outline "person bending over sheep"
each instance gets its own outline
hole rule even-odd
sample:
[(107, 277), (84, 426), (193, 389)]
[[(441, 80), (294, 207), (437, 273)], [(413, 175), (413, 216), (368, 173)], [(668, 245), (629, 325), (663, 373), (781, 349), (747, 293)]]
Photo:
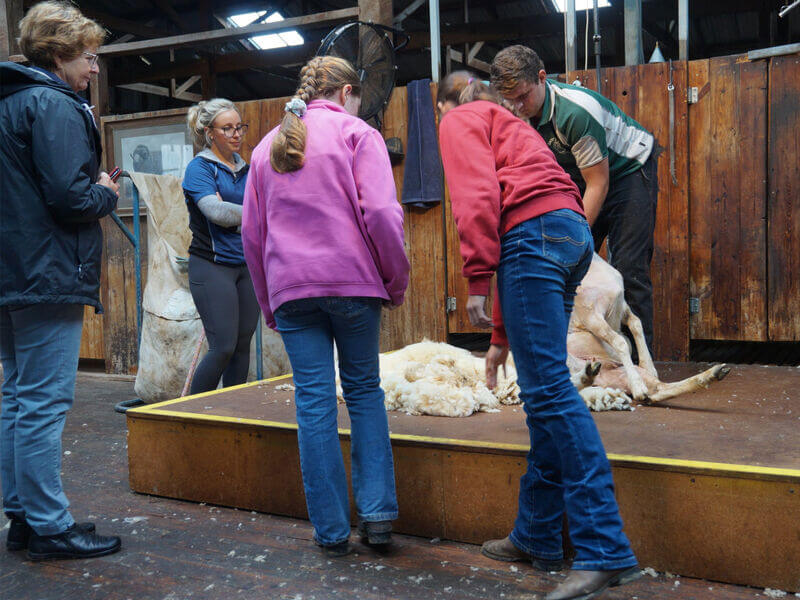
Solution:
[(513, 351), (530, 437), (527, 473), (521, 478), (518, 517), (509, 537), (484, 543), (482, 552), (498, 560), (532, 560), (534, 567), (550, 570), (562, 568), (562, 518), (566, 510), (576, 556), (566, 579), (545, 597), (549, 600), (590, 598), (603, 589), (632, 581), (641, 574), (625, 534), (614, 494), (610, 466), (594, 420), (570, 379), (566, 361), (567, 327), (577, 288), (593, 257), (593, 241), (576, 186), (556, 161), (540, 134), (499, 104), (499, 96), (464, 70), (450, 74), (439, 87), (437, 104), (442, 117), (439, 130), (442, 158), (464, 261), (463, 274), (469, 281), (468, 315), (475, 326), (493, 326), (484, 309), (492, 275), (497, 275), (497, 298), (494, 304), (494, 332), (486, 361), (487, 383), (493, 387), (499, 365), (504, 363), (510, 346)]

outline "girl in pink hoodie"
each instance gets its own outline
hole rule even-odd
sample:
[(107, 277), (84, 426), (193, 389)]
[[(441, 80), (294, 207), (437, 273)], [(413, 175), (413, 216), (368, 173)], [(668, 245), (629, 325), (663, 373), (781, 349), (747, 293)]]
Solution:
[(350, 514), (346, 478), (337, 429), (337, 408), (333, 348), (338, 350), (340, 377), (350, 418), (352, 479), (361, 535), (373, 544), (388, 544), (392, 521), (398, 515), (389, 432), (379, 374), (378, 345), (382, 305), (400, 306), (408, 281), (409, 264), (404, 251), (402, 207), (398, 204), (388, 153), (381, 135), (356, 116), (360, 106), (360, 78), (348, 61), (333, 57), (316, 57), (301, 69), (299, 89), (286, 107), (286, 114), (280, 126), (270, 132), (253, 151), (244, 201), (242, 225), (243, 248), (258, 300), (269, 326), (280, 332), (293, 368), (301, 466), (309, 516), (315, 530), (314, 539), (330, 556), (349, 553)]

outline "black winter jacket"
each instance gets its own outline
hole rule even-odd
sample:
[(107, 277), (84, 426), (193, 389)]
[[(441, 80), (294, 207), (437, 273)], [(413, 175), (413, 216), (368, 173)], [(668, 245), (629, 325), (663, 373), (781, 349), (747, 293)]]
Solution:
[(98, 178), (101, 153), (100, 137), (87, 103), (65, 84), (57, 81), (37, 70), (13, 63), (0, 63), (0, 212), (0, 305), (24, 305), (44, 303), (88, 304), (103, 312), (98, 295), (102, 254), (102, 234), (98, 219), (113, 212), (118, 198), (112, 190), (94, 183)]

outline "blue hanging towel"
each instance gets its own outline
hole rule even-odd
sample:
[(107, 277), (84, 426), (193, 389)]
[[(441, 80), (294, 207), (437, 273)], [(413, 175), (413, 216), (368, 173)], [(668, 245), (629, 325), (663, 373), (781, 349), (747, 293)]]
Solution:
[(407, 87), (408, 97), (408, 136), (402, 195), (402, 204), (423, 208), (429, 208), (440, 203), (444, 195), (444, 186), (441, 162), (439, 151), (434, 110), (430, 87), (431, 79), (423, 79), (410, 82)]

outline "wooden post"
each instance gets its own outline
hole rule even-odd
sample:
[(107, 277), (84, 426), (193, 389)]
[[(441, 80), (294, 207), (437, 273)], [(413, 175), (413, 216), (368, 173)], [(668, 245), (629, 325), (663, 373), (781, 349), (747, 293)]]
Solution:
[(201, 75), (201, 93), (204, 99), (207, 100), (216, 96), (216, 74), (214, 70), (213, 65), (209, 60), (206, 60)]
[(100, 117), (110, 114), (107, 60), (102, 57), (98, 57), (98, 65), (99, 71), (96, 77), (91, 80), (90, 87), (90, 102), (92, 106), (98, 128), (100, 125)]
[(7, 61), (11, 55), (19, 54), (20, 52), (17, 40), (19, 33), (18, 24), (23, 16), (23, 5), (22, 0), (0, 0), (0, 61)]
[(393, 25), (393, 16), (392, 0), (359, 0), (358, 4), (359, 8), (359, 20), (389, 26)]

